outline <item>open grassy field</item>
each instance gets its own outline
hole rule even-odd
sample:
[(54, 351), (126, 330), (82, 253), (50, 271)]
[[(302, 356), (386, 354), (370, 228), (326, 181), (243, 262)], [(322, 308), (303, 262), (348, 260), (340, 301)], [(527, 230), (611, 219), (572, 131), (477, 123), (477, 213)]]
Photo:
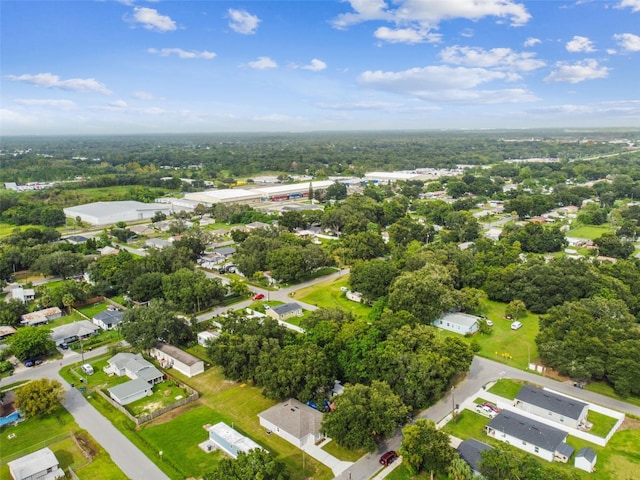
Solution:
[(582, 226), (571, 230), (566, 233), (567, 237), (583, 238), (593, 240), (601, 236), (606, 233), (613, 233), (615, 229), (608, 224), (598, 226), (592, 225)]
[[(60, 463), (61, 468), (66, 469), (71, 465), (81, 480), (119, 480), (127, 478), (114, 463), (105, 451), (84, 431), (80, 429), (71, 416), (64, 408), (60, 407), (54, 414), (28, 419), (15, 426), (4, 427), (0, 432), (2, 439), (0, 451), (0, 480), (9, 480), (9, 469), (5, 462), (10, 461), (48, 446), (53, 451)], [(95, 455), (91, 461), (87, 459), (70, 435), (81, 435), (90, 446)], [(16, 436), (8, 440), (8, 434), (13, 434)]]
[(366, 317), (369, 313), (371, 309), (369, 306), (348, 300), (340, 289), (342, 287), (348, 287), (348, 275), (329, 280), (297, 291), (292, 299), (299, 299), (304, 302), (321, 307), (330, 308), (339, 308), (350, 312), (358, 317)]
[(76, 309), (90, 319), (96, 315), (106, 310), (108, 305), (106, 302), (99, 302), (91, 305), (80, 307)]

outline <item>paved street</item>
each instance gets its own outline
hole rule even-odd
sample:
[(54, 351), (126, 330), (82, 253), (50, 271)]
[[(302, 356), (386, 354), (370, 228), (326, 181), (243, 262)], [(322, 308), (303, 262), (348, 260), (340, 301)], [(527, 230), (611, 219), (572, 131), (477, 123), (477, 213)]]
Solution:
[[(66, 391), (64, 405), (67, 410), (73, 415), (75, 420), (81, 428), (86, 429), (89, 433), (107, 452), (127, 477), (133, 480), (146, 480), (150, 479), (169, 480), (167, 476), (132, 443), (95, 409), (77, 389), (73, 388), (57, 373), (62, 367), (81, 361), (81, 354), (67, 351), (62, 361), (48, 361), (36, 367), (27, 368), (20, 366), (14, 375), (0, 380), (0, 387), (20, 381), (29, 379), (48, 378), (59, 380)], [(101, 347), (84, 354), (85, 360), (107, 353), (107, 347)]]

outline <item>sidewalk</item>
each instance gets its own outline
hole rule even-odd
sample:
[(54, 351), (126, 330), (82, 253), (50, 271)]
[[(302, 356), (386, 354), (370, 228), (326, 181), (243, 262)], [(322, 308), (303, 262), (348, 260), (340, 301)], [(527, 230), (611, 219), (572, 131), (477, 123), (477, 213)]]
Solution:
[(353, 465), (353, 462), (342, 461), (338, 459), (322, 449), (322, 446), (331, 441), (331, 439), (326, 439), (325, 441), (318, 445), (308, 442), (302, 447), (302, 450), (309, 455), (331, 469), (334, 475), (339, 475)]

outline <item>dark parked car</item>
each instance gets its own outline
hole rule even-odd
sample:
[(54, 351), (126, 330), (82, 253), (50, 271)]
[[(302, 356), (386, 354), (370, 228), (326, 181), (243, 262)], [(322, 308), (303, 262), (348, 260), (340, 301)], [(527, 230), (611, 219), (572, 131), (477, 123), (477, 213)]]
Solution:
[(385, 466), (389, 465), (398, 458), (398, 454), (394, 451), (388, 451), (380, 457), (379, 463)]
[(68, 350), (69, 346), (65, 343), (64, 343), (60, 345), (60, 348), (64, 350)]
[(34, 365), (34, 364), (33, 360), (27, 359), (29, 360), (25, 360), (24, 363), (25, 367), (33, 367)]

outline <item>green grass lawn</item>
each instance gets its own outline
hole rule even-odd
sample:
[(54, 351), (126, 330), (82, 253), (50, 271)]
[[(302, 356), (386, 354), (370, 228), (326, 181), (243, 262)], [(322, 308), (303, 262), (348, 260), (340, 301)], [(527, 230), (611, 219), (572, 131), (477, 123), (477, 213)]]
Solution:
[(516, 396), (522, 387), (526, 382), (516, 380), (508, 379), (501, 379), (496, 382), (496, 384), (489, 389), (489, 392), (503, 397), (507, 399), (514, 400)]
[(90, 305), (81, 307), (77, 309), (80, 312), (90, 319), (91, 319), (96, 315), (106, 310), (109, 305), (105, 302), (100, 302)]
[[(0, 463), (4, 464), (0, 469), (0, 480), (10, 480), (9, 471), (6, 462), (33, 452), (48, 446), (54, 453), (60, 462), (60, 467), (65, 469), (72, 464), (80, 479), (120, 480), (127, 478), (113, 462), (109, 456), (87, 433), (79, 428), (72, 416), (61, 406), (56, 412), (50, 415), (34, 417), (21, 422), (16, 426), (7, 426), (0, 430), (1, 441), (0, 456)], [(73, 434), (81, 435), (92, 447), (96, 455), (90, 463), (84, 456), (75, 442), (69, 436)], [(16, 436), (8, 440), (8, 434), (13, 434)]]
[(613, 233), (614, 228), (607, 224), (598, 226), (588, 225), (579, 227), (571, 230), (566, 233), (566, 236), (570, 237), (590, 239), (593, 240), (602, 236), (602, 234), (609, 233)]
[(309, 287), (307, 287), (296, 292), (292, 299), (299, 299), (304, 302), (326, 308), (339, 308), (352, 313), (357, 317), (367, 317), (371, 309), (369, 306), (348, 300), (340, 289), (340, 287), (348, 287), (348, 275), (325, 281)]
[[(401, 464), (392, 471), (385, 479), (392, 480), (426, 480), (431, 478), (427, 473), (423, 473), (418, 475), (414, 475), (410, 474), (405, 464)], [(443, 476), (438, 475), (434, 477), (437, 480), (448, 478)]]
[(127, 405), (126, 407), (129, 412), (136, 417), (149, 414), (155, 411), (166, 407), (176, 402), (181, 399), (189, 396), (189, 394), (185, 389), (175, 385), (174, 382), (166, 381), (154, 386), (152, 395), (142, 398)]
[(330, 441), (322, 447), (323, 450), (337, 458), (343, 461), (348, 461), (355, 462), (365, 455), (367, 451), (361, 450), (353, 450), (347, 449), (338, 445), (335, 441)]
[(617, 421), (617, 419), (608, 416), (594, 411), (589, 409), (587, 420), (593, 424), (593, 426), (589, 433), (604, 438), (611, 430)]
[(474, 438), (482, 440), (485, 435), (484, 430), (485, 425), (491, 420), (484, 416), (464, 408), (456, 417), (455, 420), (449, 421), (442, 429), (447, 433), (463, 440), (470, 438)]
[(619, 399), (637, 406), (640, 406), (640, 398), (636, 397), (628, 397), (622, 398), (618, 396), (610, 385), (606, 383), (602, 382), (592, 382), (585, 385), (584, 389), (591, 391), (610, 397)]

